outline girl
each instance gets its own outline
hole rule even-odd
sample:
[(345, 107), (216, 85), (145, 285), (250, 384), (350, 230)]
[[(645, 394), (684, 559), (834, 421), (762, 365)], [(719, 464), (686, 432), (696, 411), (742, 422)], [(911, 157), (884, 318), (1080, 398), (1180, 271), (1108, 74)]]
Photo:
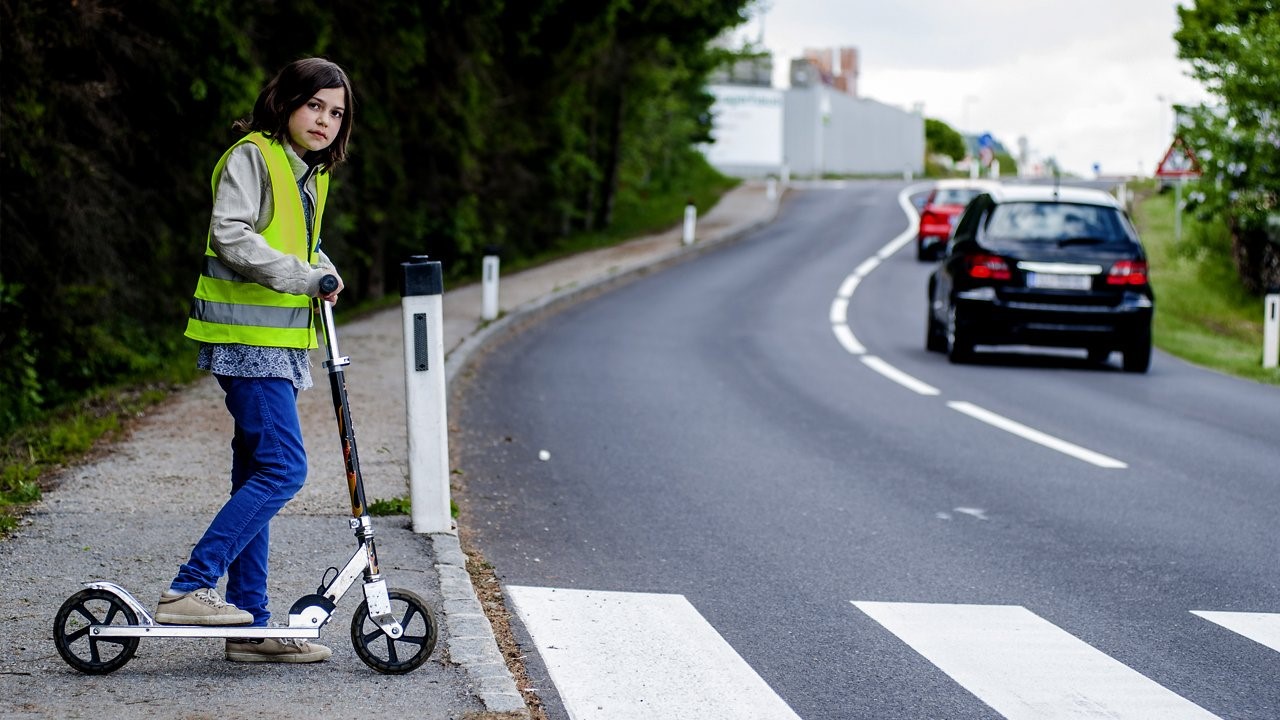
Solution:
[[(320, 58), (306, 58), (287, 65), (261, 91), (250, 118), (236, 122), (235, 129), (249, 133), (226, 152), (213, 171), (214, 206), (206, 250), (185, 335), (200, 342), (198, 367), (211, 371), (226, 394), (225, 403), (234, 420), (230, 496), (160, 599), (155, 619), (161, 623), (207, 625), (266, 625), (269, 522), (303, 485), (308, 471), (296, 404), (297, 391), (312, 386), (307, 349), (317, 346), (311, 298), (335, 302), (343, 286), (326, 295), (318, 290), (322, 276), (338, 274), (319, 246), (330, 171), (345, 158), (352, 122), (353, 93), (348, 78), (340, 66)], [(226, 659), (247, 662), (318, 662), (331, 656), (330, 648), (296, 639), (226, 640)], [(226, 602), (215, 591), (221, 576), (227, 575)]]

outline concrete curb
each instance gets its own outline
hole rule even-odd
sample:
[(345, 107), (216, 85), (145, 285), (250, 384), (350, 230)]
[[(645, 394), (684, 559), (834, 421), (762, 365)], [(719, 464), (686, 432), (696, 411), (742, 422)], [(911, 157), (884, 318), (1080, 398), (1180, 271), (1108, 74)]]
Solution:
[[(458, 535), (451, 533), (431, 533), (442, 597), (446, 642), (451, 660), (464, 668), (483, 704), (492, 712), (525, 712), (527, 708), (501, 653), (492, 628), (471, 582)], [(479, 350), (526, 319), (540, 312), (555, 312), (586, 298), (591, 294), (629, 281), (655, 270), (662, 269), (690, 260), (740, 239), (773, 221), (785, 195), (780, 194), (769, 214), (761, 220), (739, 227), (732, 227), (686, 246), (681, 245), (643, 265), (561, 289), (514, 308), (496, 320), (477, 329), (446, 354), (445, 366), (447, 393), (452, 391), (454, 381)]]
[(441, 613), (447, 628), (446, 641), (451, 661), (463, 667), (471, 681), (476, 694), (487, 709), (494, 712), (526, 712), (527, 708), (501, 653), (492, 628), (475, 591), (465, 564), (466, 560), (457, 535), (446, 533), (434, 533), (429, 536), (432, 542), (442, 599)]

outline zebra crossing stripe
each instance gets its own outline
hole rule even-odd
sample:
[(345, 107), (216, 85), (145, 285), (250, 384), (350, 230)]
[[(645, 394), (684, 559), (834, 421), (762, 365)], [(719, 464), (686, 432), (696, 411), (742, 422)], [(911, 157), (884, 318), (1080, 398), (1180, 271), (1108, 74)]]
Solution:
[(1039, 720), (1101, 718), (1116, 720), (1133, 718), (1179, 720), (1217, 717), (1020, 606), (901, 603), (852, 601), (854, 606), (881, 624), (974, 695), (1010, 720)]
[(655, 718), (679, 718), (691, 720), (800, 720), (792, 710), (731, 647), (682, 595), (589, 591), (507, 585), (506, 592), (539, 651), (568, 714), (574, 720), (651, 720)]
[(1190, 611), (1195, 615), (1214, 623), (1276, 651), (1280, 653), (1280, 613), (1261, 613), (1202, 611)]

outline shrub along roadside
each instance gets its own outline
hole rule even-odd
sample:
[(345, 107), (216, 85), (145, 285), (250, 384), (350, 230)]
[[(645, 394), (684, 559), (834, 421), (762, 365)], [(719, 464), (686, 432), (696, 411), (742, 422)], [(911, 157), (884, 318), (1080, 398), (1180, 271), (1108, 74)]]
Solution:
[[(40, 499), (42, 488), (47, 488), (50, 477), (58, 470), (85, 457), (101, 438), (112, 439), (127, 428), (129, 418), (138, 417), (146, 410), (203, 374), (194, 369), (194, 344), (184, 343), (181, 351), (167, 361), (155, 377), (139, 377), (136, 382), (105, 389), (67, 407), (46, 414), (0, 440), (0, 537), (13, 530), (25, 507)], [(718, 173), (699, 158), (690, 164), (683, 184), (689, 191), (626, 195), (620, 197), (614, 225), (605, 231), (572, 234), (552, 249), (531, 258), (504, 259), (503, 273), (509, 273), (590, 249), (618, 244), (631, 238), (667, 229), (682, 218), (687, 200), (693, 199), (700, 212), (710, 209), (724, 193), (739, 183)], [(391, 305), (395, 299), (391, 298), (343, 306), (341, 316), (350, 317)], [(479, 280), (478, 276), (457, 276), (458, 286)]]
[(1182, 239), (1176, 242), (1173, 210), (1174, 196), (1172, 192), (1156, 193), (1152, 184), (1140, 189), (1133, 217), (1149, 257), (1152, 284), (1156, 297), (1153, 340), (1160, 349), (1196, 364), (1225, 373), (1269, 384), (1280, 385), (1280, 370), (1262, 368), (1262, 326), (1264, 306), (1262, 296), (1250, 294), (1242, 286), (1232, 262), (1230, 234), (1220, 218), (1202, 222), (1191, 212), (1184, 213), (1182, 220)]

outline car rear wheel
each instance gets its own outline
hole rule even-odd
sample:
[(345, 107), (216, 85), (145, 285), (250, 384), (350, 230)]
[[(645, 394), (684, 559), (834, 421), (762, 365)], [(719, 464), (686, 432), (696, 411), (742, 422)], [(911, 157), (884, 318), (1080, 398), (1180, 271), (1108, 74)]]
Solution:
[(1152, 345), (1149, 330), (1140, 338), (1136, 339), (1123, 350), (1123, 371), (1133, 373), (1144, 373), (1148, 371), (1151, 359)]
[(948, 315), (948, 321), (946, 329), (946, 348), (949, 361), (956, 364), (967, 362), (971, 359), (973, 352), (973, 344), (969, 339), (958, 321), (957, 311), (954, 305), (949, 308)]
[(947, 342), (947, 335), (946, 330), (934, 315), (932, 308), (928, 308), (927, 314), (926, 350), (933, 352), (945, 353), (948, 349)]

